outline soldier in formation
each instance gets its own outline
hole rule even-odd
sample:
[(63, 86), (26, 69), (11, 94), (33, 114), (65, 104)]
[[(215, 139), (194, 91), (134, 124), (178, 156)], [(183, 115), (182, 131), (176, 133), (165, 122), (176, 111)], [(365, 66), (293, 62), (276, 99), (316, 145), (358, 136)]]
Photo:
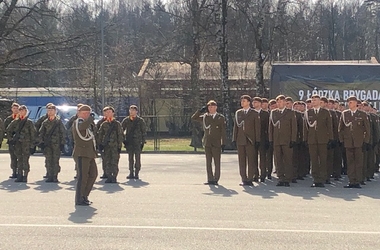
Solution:
[[(11, 143), (10, 145), (9, 140), (7, 143), (8, 145), (11, 162), (10, 165), (12, 172), (11, 176), (8, 177), (12, 178), (17, 178), (17, 157), (15, 153), (15, 146)], [(11, 110), (12, 114), (5, 119), (4, 122), (4, 129), (6, 130), (10, 123), (18, 117), (19, 110), (18, 109), (20, 105), (17, 103), (13, 103), (11, 106)], [(5, 130), (5, 134), (8, 139), (8, 137), (6, 131)]]
[(46, 182), (58, 182), (58, 173), (61, 171), (59, 163), (61, 153), (64, 149), (64, 146), (66, 142), (66, 130), (60, 118), (56, 114), (56, 105), (50, 104), (47, 108), (47, 117), (42, 123), (39, 130), (39, 137), (41, 141), (39, 142), (39, 146), (43, 151), (45, 158), (45, 165), (47, 172), (47, 177)]
[(141, 153), (143, 149), (146, 142), (146, 124), (143, 118), (138, 115), (138, 107), (135, 105), (131, 105), (129, 109), (129, 116), (123, 119), (122, 126), (125, 136), (124, 144), (128, 154), (129, 164), (129, 174), (126, 179), (139, 179), (139, 173), (141, 169)]
[(119, 161), (123, 140), (123, 133), (122, 128), (120, 122), (115, 119), (114, 116), (115, 111), (113, 107), (105, 107), (103, 110), (103, 114), (105, 118), (103, 122), (100, 126), (98, 132), (98, 149), (102, 152), (103, 160), (103, 165), (105, 169), (105, 174), (107, 177), (105, 183), (117, 183), (117, 178), (119, 170)]

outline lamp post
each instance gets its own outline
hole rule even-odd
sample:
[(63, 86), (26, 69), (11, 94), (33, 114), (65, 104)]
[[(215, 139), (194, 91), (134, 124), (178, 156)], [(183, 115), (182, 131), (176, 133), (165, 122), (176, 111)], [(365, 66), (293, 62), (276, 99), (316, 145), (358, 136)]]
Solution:
[(102, 108), (104, 108), (105, 104), (105, 90), (104, 71), (104, 13), (103, 4), (103, 0), (101, 0), (101, 16), (100, 14), (101, 22), (101, 98)]

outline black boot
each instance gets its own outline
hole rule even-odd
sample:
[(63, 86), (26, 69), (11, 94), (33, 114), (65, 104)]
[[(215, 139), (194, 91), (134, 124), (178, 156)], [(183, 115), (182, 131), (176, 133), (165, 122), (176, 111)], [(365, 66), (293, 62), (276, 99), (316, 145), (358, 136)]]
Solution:
[(115, 175), (112, 180), (112, 183), (117, 183), (117, 180)]
[(17, 180), (16, 178), (15, 182), (23, 182), (23, 178), (22, 174), (17, 174)]
[(17, 178), (17, 173), (15, 169), (10, 177), (9, 175), (9, 178), (13, 178), (11, 179)]
[(112, 177), (108, 177), (105, 182), (106, 183), (112, 183)]
[(140, 172), (136, 171), (134, 177), (134, 179), (139, 179), (139, 173)]
[(53, 175), (53, 181), (54, 183), (58, 183), (59, 182), (56, 174), (54, 177)]
[(55, 180), (53, 180), (53, 176), (48, 176), (46, 180), (44, 181), (47, 183), (51, 183)]
[(134, 171), (130, 171), (130, 173), (127, 177), (127, 179), (134, 179), (135, 178), (133, 172)]
[(26, 182), (25, 183), (27, 182), (28, 172), (24, 172), (23, 178), (22, 182)]
[(104, 172), (102, 176), (100, 176), (100, 179), (104, 179), (108, 178), (106, 174)]

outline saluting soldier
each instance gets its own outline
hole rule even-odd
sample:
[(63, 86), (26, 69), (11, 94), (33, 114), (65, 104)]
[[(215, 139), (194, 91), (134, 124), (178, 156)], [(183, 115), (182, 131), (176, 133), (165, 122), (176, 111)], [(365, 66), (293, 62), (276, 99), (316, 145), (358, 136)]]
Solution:
[(131, 105), (129, 109), (129, 116), (123, 119), (122, 124), (123, 131), (125, 131), (125, 137), (124, 144), (129, 156), (129, 170), (130, 172), (126, 179), (139, 179), (139, 173), (141, 169), (141, 153), (146, 142), (146, 124), (143, 118), (138, 115), (138, 107), (135, 105)]
[[(258, 167), (258, 151), (260, 144), (260, 133), (261, 129), (260, 124), (260, 118), (257, 112), (256, 112), (250, 108), (252, 98), (248, 95), (243, 95), (240, 99), (242, 108), (236, 111), (235, 116), (233, 134), (233, 141), (236, 143), (238, 152), (239, 170), (242, 181), (239, 186), (253, 186), (254, 177), (255, 171)], [(247, 169), (247, 160), (248, 162), (248, 172)]]
[[(105, 179), (107, 178), (106, 171), (105, 162), (106, 160), (104, 159), (104, 155), (103, 153), (101, 154), (102, 160), (102, 167), (103, 173), (100, 177), (100, 179)], [(96, 123), (96, 127), (99, 134), (99, 130), (103, 122), (105, 122), (107, 119), (105, 115), (105, 111), (106, 112), (103, 108), (103, 117)], [(106, 108), (108, 108), (107, 106)]]
[(107, 177), (106, 183), (117, 183), (117, 178), (119, 170), (119, 162), (122, 144), (124, 139), (122, 127), (119, 121), (114, 118), (114, 108), (109, 106), (103, 109), (103, 113), (105, 120), (101, 125), (98, 132), (99, 140), (99, 150), (103, 152), (103, 158), (105, 169), (105, 174)]
[(297, 137), (297, 127), (296, 118), (294, 114), (291, 110), (286, 108), (286, 103), (284, 95), (280, 95), (276, 97), (277, 108), (271, 111), (269, 122), (269, 140), (274, 149), (274, 159), (278, 178), (278, 182), (275, 186), (284, 186), (289, 187), (291, 182), (293, 178), (293, 167), (292, 163), (293, 151), (293, 147), (295, 146)]
[(304, 138), (308, 145), (311, 161), (312, 175), (313, 179), (313, 183), (312, 187), (323, 187), (327, 179), (327, 159), (328, 149), (330, 149), (333, 143), (333, 139), (332, 120), (331, 116), (328, 110), (321, 108), (321, 99), (319, 95), (312, 95), (312, 104), (313, 108), (305, 112), (305, 124), (304, 131), (305, 135)]
[(260, 120), (260, 141), (259, 152), (260, 162), (259, 166), (260, 170), (260, 174), (258, 176), (258, 170), (254, 168), (254, 179), (255, 181), (255, 176), (260, 178), (260, 182), (265, 182), (265, 178), (267, 177), (268, 161), (267, 156), (268, 158), (269, 140), (268, 130), (269, 122), (269, 112), (262, 109), (263, 99), (259, 97), (254, 97), (253, 100), (253, 106), (254, 110), (258, 113)]
[[(202, 123), (203, 128), (204, 132), (203, 141), (203, 145), (205, 149), (206, 163), (207, 181), (204, 185), (217, 185), (220, 178), (221, 168), (221, 151), (224, 151), (225, 144), (226, 138), (226, 134), (225, 117), (221, 114), (217, 112), (217, 104), (214, 100), (210, 100), (207, 105), (198, 110), (193, 114), (191, 118), (196, 121)], [(212, 166), (212, 161), (214, 162), (215, 170), (213, 172)]]
[(77, 117), (74, 121), (72, 127), (72, 131), (74, 142), (74, 146), (73, 157), (76, 163), (77, 169), (77, 180), (75, 200), (75, 205), (86, 206), (91, 204), (88, 198), (98, 174), (97, 166), (95, 160), (97, 156), (96, 147), (96, 140), (95, 136), (96, 132), (96, 128), (94, 123), (94, 119), (91, 115), (91, 108), (87, 105), (82, 105), (78, 110)]
[[(7, 143), (9, 148), (9, 152), (11, 161), (10, 168), (11, 166), (12, 174), (8, 177), (11, 178), (17, 178), (17, 157), (15, 153), (15, 147), (13, 144), (9, 144), (9, 140)], [(19, 110), (18, 109), (20, 105), (17, 103), (13, 103), (11, 106), (11, 108), (12, 114), (5, 119), (4, 122), (4, 124), (5, 132), (8, 127), (10, 123), (18, 117)]]
[(27, 182), (28, 174), (30, 170), (29, 159), (32, 149), (33, 150), (35, 138), (36, 131), (33, 123), (27, 116), (28, 111), (26, 105), (22, 105), (17, 109), (19, 109), (18, 118), (12, 121), (7, 128), (7, 136), (9, 144), (10, 145), (14, 146), (15, 154), (17, 158), (17, 177), (16, 182)]
[(58, 173), (61, 171), (59, 163), (61, 153), (64, 149), (64, 146), (66, 142), (66, 130), (60, 118), (56, 114), (56, 106), (52, 104), (47, 107), (47, 113), (48, 117), (42, 122), (41, 127), (39, 131), (39, 135), (41, 139), (40, 146), (43, 151), (45, 158), (45, 166), (47, 170), (47, 178), (46, 182), (58, 182)]
[(357, 105), (359, 100), (354, 96), (352, 96), (347, 99), (349, 109), (344, 111), (342, 113), (339, 125), (339, 136), (340, 140), (343, 144), (346, 150), (347, 162), (347, 172), (349, 180), (349, 184), (343, 187), (348, 188), (361, 188), (360, 183), (363, 178), (363, 151), (367, 150), (370, 146), (369, 142), (370, 140), (370, 126), (369, 122), (368, 117), (363, 111), (358, 110)]

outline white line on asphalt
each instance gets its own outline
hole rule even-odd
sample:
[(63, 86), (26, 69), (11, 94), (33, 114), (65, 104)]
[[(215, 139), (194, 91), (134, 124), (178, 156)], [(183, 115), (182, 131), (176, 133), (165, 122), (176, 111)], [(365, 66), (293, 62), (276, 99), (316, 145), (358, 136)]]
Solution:
[(380, 231), (354, 231), (332, 230), (321, 230), (299, 229), (285, 229), (245, 228), (234, 228), (212, 227), (198, 227), (164, 226), (139, 226), (117, 225), (98, 225), (76, 224), (0, 224), (0, 227), (17, 227), (46, 228), (90, 228), (113, 229), (138, 229), (161, 230), (177, 230), (214, 231), (240, 231), (263, 232), (273, 232), (296, 233), (316, 233), (327, 234), (331, 233), (336, 234), (353, 234), (376, 235), (380, 235)]

